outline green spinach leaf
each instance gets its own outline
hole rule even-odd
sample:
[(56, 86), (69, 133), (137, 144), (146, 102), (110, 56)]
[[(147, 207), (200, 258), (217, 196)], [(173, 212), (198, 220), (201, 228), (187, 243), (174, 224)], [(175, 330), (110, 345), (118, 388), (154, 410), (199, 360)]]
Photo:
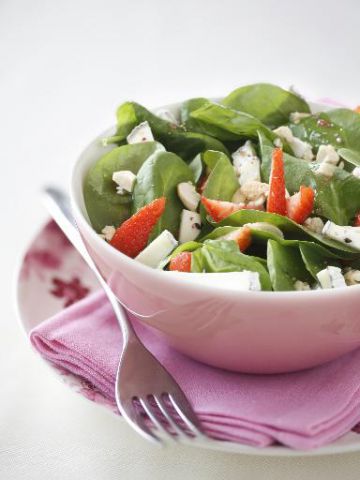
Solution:
[(354, 149), (344, 148), (340, 148), (337, 152), (341, 158), (350, 164), (356, 167), (360, 166), (360, 151), (352, 150)]
[(153, 230), (151, 238), (155, 238), (165, 229), (170, 230), (177, 238), (180, 220), (180, 216), (183, 206), (177, 194), (177, 185), (182, 182), (193, 181), (193, 174), (190, 168), (183, 160), (173, 153), (167, 152), (158, 152), (147, 159), (138, 172), (137, 179), (133, 194), (133, 202), (135, 211), (157, 198), (166, 196), (166, 206), (163, 214)]
[(297, 280), (308, 282), (313, 281), (305, 266), (297, 246), (283, 244), (274, 240), (268, 240), (267, 261), (268, 269), (273, 289), (276, 291), (281, 291), (296, 290), (294, 285)]
[(241, 253), (237, 245), (234, 241), (222, 241), (218, 240), (214, 241), (208, 240), (204, 245), (193, 254), (192, 271), (205, 271), (209, 273), (214, 273), (240, 271), (248, 270), (249, 271), (259, 272), (260, 282), (263, 290), (271, 290), (271, 284), (268, 272), (262, 263), (255, 258)]
[(197, 154), (193, 160), (189, 163), (189, 168), (192, 170), (194, 178), (194, 183), (197, 183), (201, 177), (203, 169), (202, 159), (201, 158), (201, 154)]
[(115, 138), (119, 141), (123, 141), (135, 126), (144, 121), (148, 121), (153, 133), (155, 139), (164, 145), (166, 149), (177, 154), (186, 161), (190, 161), (199, 153), (208, 149), (212, 149), (227, 152), (226, 147), (218, 140), (202, 133), (185, 131), (184, 127), (178, 126), (155, 115), (142, 106), (134, 102), (126, 102), (119, 107), (117, 111), (117, 130)]
[(112, 179), (113, 172), (121, 170), (129, 170), (136, 174), (142, 165), (150, 155), (159, 150), (163, 150), (163, 146), (155, 142), (148, 142), (142, 144), (126, 145), (115, 148), (101, 157), (90, 169), (85, 179), (84, 186), (84, 198), (87, 212), (91, 223), (94, 229), (99, 233), (107, 225), (113, 225), (117, 227), (131, 215), (132, 205), (132, 199), (130, 194), (120, 195), (116, 193), (116, 185)]
[(322, 246), (313, 242), (299, 242), (299, 247), (301, 255), (307, 269), (316, 281), (317, 279), (316, 274), (325, 268), (330, 265), (335, 266), (340, 266), (339, 256), (328, 250)]
[(246, 113), (240, 112), (216, 103), (209, 103), (190, 113), (191, 118), (201, 121), (205, 125), (209, 125), (211, 128), (216, 127), (220, 130), (217, 133), (217, 138), (222, 141), (241, 139), (257, 139), (259, 130), (268, 138), (272, 140), (276, 139), (276, 135), (258, 119)]
[(257, 118), (270, 128), (273, 129), (288, 122), (290, 113), (295, 112), (301, 112), (310, 113), (310, 109), (306, 101), (299, 96), (293, 93), (271, 84), (259, 83), (238, 88), (228, 95), (222, 102), (222, 104), (235, 110), (247, 113)]
[[(217, 161), (213, 163), (213, 169), (209, 175), (203, 195), (208, 198), (218, 200), (231, 201), (234, 194), (239, 187), (239, 183), (230, 160), (225, 155), (215, 151), (213, 157), (217, 157)], [(200, 208), (201, 215), (203, 220), (206, 220), (206, 212), (202, 204)]]

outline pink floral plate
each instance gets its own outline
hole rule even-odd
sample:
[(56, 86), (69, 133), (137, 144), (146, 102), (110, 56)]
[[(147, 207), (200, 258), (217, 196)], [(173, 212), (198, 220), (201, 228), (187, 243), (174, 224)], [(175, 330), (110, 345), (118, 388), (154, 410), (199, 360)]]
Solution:
[[(18, 314), (23, 328), (27, 334), (36, 326), (46, 319), (72, 304), (83, 298), (98, 287), (96, 279), (85, 263), (54, 222), (50, 221), (39, 232), (27, 249), (21, 260), (16, 281), (16, 295)], [(210, 441), (198, 446), (236, 453), (251, 454), (262, 456), (294, 456), (323, 455), (347, 452), (360, 450), (360, 429), (358, 433), (352, 431), (337, 441), (330, 445), (307, 452), (296, 451), (282, 446), (273, 446), (260, 449), (230, 442)], [(50, 367), (58, 377), (71, 388), (97, 404), (113, 411), (117, 411), (116, 406), (104, 397), (90, 385), (79, 378), (65, 371), (55, 367), (49, 363)]]

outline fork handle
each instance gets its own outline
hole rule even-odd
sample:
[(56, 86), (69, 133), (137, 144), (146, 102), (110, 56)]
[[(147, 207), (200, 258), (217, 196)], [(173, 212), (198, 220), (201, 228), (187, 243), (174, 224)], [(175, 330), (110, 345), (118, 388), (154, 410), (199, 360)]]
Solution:
[(60, 189), (53, 187), (46, 187), (43, 191), (43, 201), (48, 211), (54, 220), (68, 239), (85, 261), (96, 277), (106, 294), (112, 306), (121, 329), (123, 337), (123, 343), (124, 347), (130, 340), (137, 339), (136, 333), (124, 312), (119, 302), (102, 276), (95, 263), (88, 252), (79, 232), (74, 218), (72, 214), (70, 202), (68, 196)]

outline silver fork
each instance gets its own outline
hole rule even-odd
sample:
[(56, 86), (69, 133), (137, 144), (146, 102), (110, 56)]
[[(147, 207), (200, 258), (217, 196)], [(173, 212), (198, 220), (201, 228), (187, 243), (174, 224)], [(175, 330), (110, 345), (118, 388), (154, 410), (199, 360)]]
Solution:
[(174, 379), (140, 341), (117, 299), (110, 289), (90, 256), (78, 231), (71, 210), (69, 199), (61, 190), (51, 187), (46, 187), (43, 192), (44, 202), (50, 214), (73, 245), (82, 256), (96, 276), (111, 304), (121, 329), (123, 337), (123, 348), (118, 367), (115, 388), (115, 395), (118, 408), (122, 415), (139, 434), (149, 440), (164, 444), (169, 440), (182, 441), (192, 439), (205, 440), (205, 436), (202, 432), (197, 418), (184, 394)]

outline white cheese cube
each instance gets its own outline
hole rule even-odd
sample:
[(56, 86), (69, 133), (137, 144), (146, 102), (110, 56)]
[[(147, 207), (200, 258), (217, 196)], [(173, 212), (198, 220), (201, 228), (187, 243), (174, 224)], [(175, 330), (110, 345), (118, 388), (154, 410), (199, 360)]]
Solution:
[(188, 182), (182, 182), (177, 185), (177, 192), (180, 199), (184, 205), (187, 209), (192, 211), (196, 211), (201, 198), (200, 194), (196, 191), (195, 187), (192, 183)]
[(131, 144), (149, 142), (154, 141), (154, 137), (152, 131), (148, 122), (144, 121), (135, 127), (130, 133), (127, 137), (127, 140), (128, 144)]
[(323, 228), (322, 233), (325, 237), (333, 239), (352, 247), (356, 249), (360, 250), (360, 227), (346, 226), (340, 226), (330, 221), (328, 221)]
[(317, 277), (322, 288), (324, 289), (345, 287), (346, 285), (345, 279), (342, 274), (341, 269), (337, 267), (329, 266), (317, 273)]
[(133, 190), (136, 179), (136, 175), (133, 172), (125, 170), (121, 170), (123, 171), (118, 171), (114, 172), (112, 176), (112, 180), (117, 184), (117, 193), (120, 194), (131, 193)]
[(195, 240), (199, 236), (201, 228), (201, 217), (199, 213), (183, 209), (181, 215), (179, 234), (179, 242), (182, 243)]
[(212, 287), (218, 290), (223, 289), (229, 291), (261, 291), (261, 286), (258, 272), (245, 271), (237, 272), (209, 273), (193, 273), (172, 271), (167, 274), (185, 279), (183, 280), (189, 283), (211, 287)]
[(136, 260), (143, 264), (153, 268), (156, 268), (162, 260), (164, 260), (174, 249), (178, 244), (177, 240), (174, 237), (168, 230), (165, 230), (149, 244), (135, 259)]

